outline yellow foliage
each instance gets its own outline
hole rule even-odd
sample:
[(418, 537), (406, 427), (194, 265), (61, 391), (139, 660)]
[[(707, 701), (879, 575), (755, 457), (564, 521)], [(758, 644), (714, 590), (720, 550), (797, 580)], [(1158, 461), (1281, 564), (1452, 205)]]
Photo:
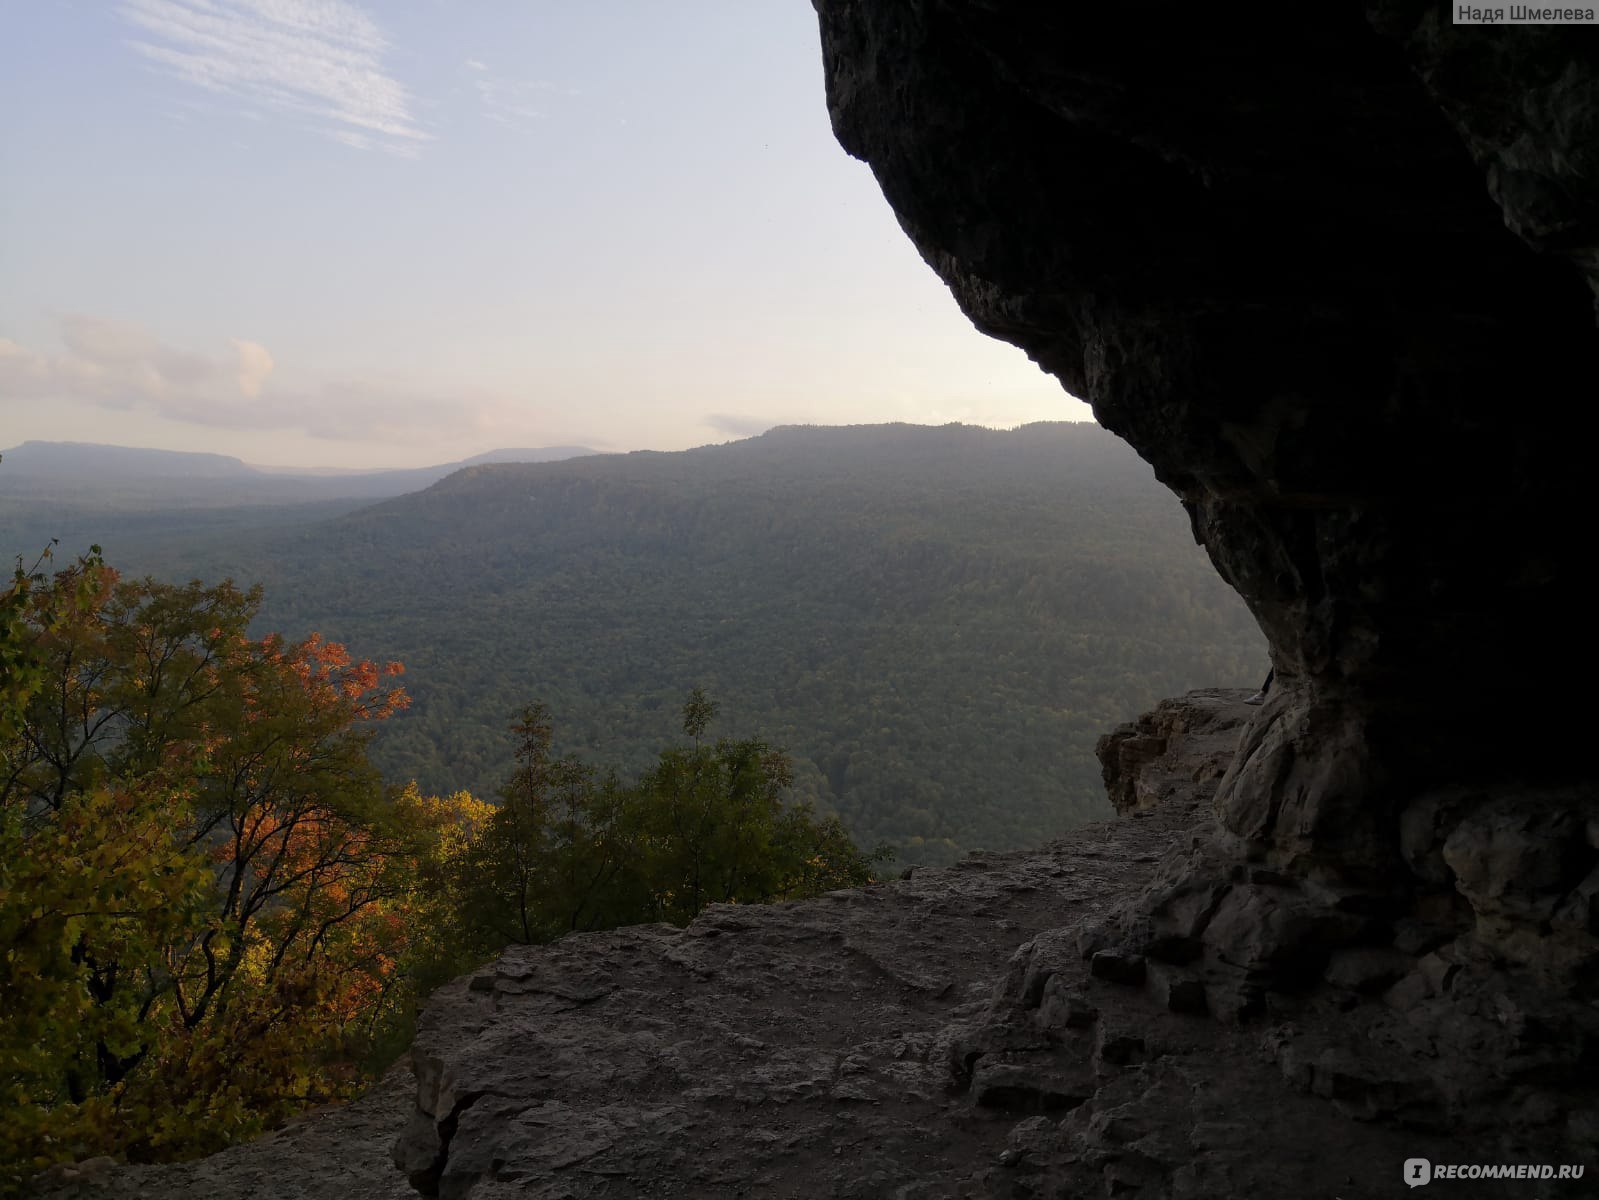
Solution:
[(305, 1105), (348, 1096), (361, 1082), (356, 1062), (408, 1021), (420, 965), (444, 953), (433, 878), (493, 811), (465, 793), (443, 798), (385, 792), (357, 727), (403, 707), (404, 693), (382, 686), (398, 670), (355, 661), (336, 643), (244, 636), (259, 596), (232, 588), (119, 583), (112, 572), (87, 564), (10, 595), (9, 653), (49, 685), (6, 691), (0, 740), (0, 1048), (0, 1193), (18, 1189), (30, 1171), (57, 1161), (107, 1153), (143, 1160), (205, 1152), (252, 1133)]

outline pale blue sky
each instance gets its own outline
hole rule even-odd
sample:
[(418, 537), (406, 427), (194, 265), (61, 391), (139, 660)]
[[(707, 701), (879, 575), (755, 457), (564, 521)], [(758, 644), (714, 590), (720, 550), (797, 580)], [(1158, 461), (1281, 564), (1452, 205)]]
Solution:
[(814, 15), (805, 0), (88, 0), (33, 0), (8, 6), (0, 54), (0, 448), (34, 437), (208, 450), (267, 464), (375, 466), (441, 462), (496, 447), (581, 442), (607, 449), (671, 449), (718, 441), (783, 422), (964, 421), (1000, 426), (1091, 415), (1021, 354), (974, 331), (897, 226), (867, 169), (841, 152), (828, 128)]

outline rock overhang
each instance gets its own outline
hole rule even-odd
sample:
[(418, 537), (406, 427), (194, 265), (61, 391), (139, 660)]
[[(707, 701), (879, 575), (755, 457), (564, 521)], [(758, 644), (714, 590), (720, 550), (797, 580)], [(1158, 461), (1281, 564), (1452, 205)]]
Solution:
[(1219, 803), (1228, 827), (1278, 866), (1407, 885), (1394, 833), (1407, 805), (1451, 785), (1569, 787), (1594, 774), (1573, 740), (1539, 737), (1544, 715), (1520, 697), (1561, 694), (1587, 606), (1585, 447), (1572, 419), (1599, 395), (1599, 347), (1590, 288), (1599, 236), (1599, 33), (1443, 25), (1437, 5), (1409, 2), (1228, 11), (1180, 4), (1000, 5), (983, 0), (817, 1), (833, 127), (845, 148), (870, 164), (905, 230), (978, 327), (1022, 347), (1148, 459), (1184, 505), (1220, 573), (1241, 592), (1271, 642), (1280, 692), (1255, 747), (1266, 756), (1224, 780)]

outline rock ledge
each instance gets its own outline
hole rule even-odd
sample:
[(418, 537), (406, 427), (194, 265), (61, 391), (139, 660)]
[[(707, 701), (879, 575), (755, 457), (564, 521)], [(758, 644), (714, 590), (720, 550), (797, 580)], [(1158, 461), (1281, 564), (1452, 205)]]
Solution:
[[(1171, 701), (1101, 740), (1107, 787), (1124, 816), (1029, 852), (975, 855), (950, 868), (917, 870), (904, 880), (784, 906), (713, 907), (687, 928), (637, 927), (518, 949), (434, 994), (413, 1051), (414, 1104), (399, 1072), (351, 1108), (194, 1164), (88, 1172), (48, 1193), (51, 1197), (236, 1195), (391, 1200), (417, 1192), (460, 1200), (661, 1196), (942, 1198), (1106, 1195), (1169, 1198), (1300, 1195), (1362, 1198), (1395, 1195), (1403, 1161), (1579, 1163), (1598, 1171), (1599, 1110), (1580, 1081), (1582, 1031), (1548, 1024), (1535, 996), (1487, 969), (1468, 941), (1421, 929), (1333, 956), (1319, 985), (1294, 995), (1263, 989), (1240, 1021), (1216, 1021), (1217, 977), (1092, 940), (1217, 834), (1210, 802), (1234, 749), (1259, 715), (1238, 692), (1207, 690)], [(1527, 1197), (1525, 1181), (1455, 1182), (1453, 1195)], [(1540, 1196), (1592, 1194), (1554, 1182)], [(1502, 1069), (1484, 1076), (1475, 1060), (1492, 1058)]]

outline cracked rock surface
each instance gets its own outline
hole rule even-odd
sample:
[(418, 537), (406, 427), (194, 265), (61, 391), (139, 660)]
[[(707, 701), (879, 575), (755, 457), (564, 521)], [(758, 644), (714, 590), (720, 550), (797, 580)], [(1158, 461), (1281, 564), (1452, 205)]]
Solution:
[[(568, 938), (546, 947), (511, 949), (493, 966), (435, 996), (413, 1052), (419, 1081), (419, 1110), (396, 1149), (396, 1159), (424, 1192), (449, 1197), (652, 1195), (723, 1196), (928, 1196), (1006, 1151), (1010, 1114), (1069, 1110), (1093, 1093), (1094, 1071), (1075, 1063), (1055, 1072), (994, 1058), (965, 1090), (956, 1082), (963, 1025), (985, 1013), (1017, 947), (1074, 913), (1095, 917), (1147, 880), (1151, 867), (1196, 816), (1190, 796), (1146, 816), (1089, 829), (1039, 851), (974, 856), (949, 869), (917, 869), (909, 879), (783, 906), (713, 906), (685, 930), (655, 925)], [(1222, 723), (1221, 741), (1236, 741), (1236, 724)], [(1233, 696), (1213, 703), (1245, 713)]]
[[(1211, 801), (1232, 750), (1262, 716), (1239, 692), (1204, 690), (1170, 702), (1101, 740), (1107, 784), (1124, 815), (1034, 851), (977, 856), (891, 883), (781, 906), (713, 907), (686, 929), (642, 926), (515, 950), (433, 995), (410, 1060), (359, 1102), (195, 1163), (140, 1168), (90, 1167), (42, 1192), (52, 1200), (115, 1196), (375, 1200), (427, 1194), (476, 1200), (653, 1196), (894, 1198), (1127, 1196), (1156, 1200), (1231, 1196), (1375, 1198), (1397, 1195), (1403, 1161), (1584, 1163), (1589, 1185), (1538, 1184), (1537, 1197), (1592, 1195), (1599, 1117), (1591, 1086), (1595, 1029), (1549, 1008), (1543, 993), (1485, 966), (1491, 955), (1471, 935), (1410, 925), (1329, 957), (1319, 984), (1294, 994), (1261, 986), (1234, 1021), (1214, 1020), (1239, 980), (1203, 959), (1182, 966), (1095, 943), (1096, 931), (1215, 835)], [(1451, 1196), (1529, 1197), (1527, 1181), (1451, 1182)]]
[(296, 1119), (278, 1131), (195, 1161), (159, 1165), (121, 1166), (106, 1158), (53, 1169), (34, 1184), (40, 1200), (245, 1200), (302, 1200), (414, 1200), (415, 1194), (389, 1160), (394, 1136), (415, 1106), (415, 1084), (408, 1058), (404, 1058), (357, 1100), (348, 1105), (326, 1108)]
[[(1211, 800), (1238, 747), (1268, 715), (1242, 704), (1243, 692), (1201, 691), (1163, 705), (1102, 740), (1099, 753), (1120, 820), (1078, 831), (1039, 851), (980, 856), (889, 884), (784, 906), (711, 908), (687, 929), (639, 927), (517, 950), (436, 996), (414, 1050), (420, 1103), (394, 1154), (422, 1193), (485, 1200), (513, 1197), (1053, 1197), (1394, 1196), (1404, 1160), (1586, 1163), (1599, 1123), (1583, 1061), (1599, 1028), (1549, 1004), (1536, 985), (1497, 973), (1478, 940), (1454, 930), (1380, 927), (1365, 939), (1334, 929), (1315, 984), (1293, 993), (1271, 988), (1272, 973), (1198, 958), (1182, 965), (1096, 943), (1097, 930), (1166, 882), (1216, 836)], [(1207, 898), (1216, 921), (1263, 889), (1288, 892), (1300, 884), (1260, 871)], [(1452, 1183), (1460, 1196), (1525, 1196), (1526, 1182)]]

